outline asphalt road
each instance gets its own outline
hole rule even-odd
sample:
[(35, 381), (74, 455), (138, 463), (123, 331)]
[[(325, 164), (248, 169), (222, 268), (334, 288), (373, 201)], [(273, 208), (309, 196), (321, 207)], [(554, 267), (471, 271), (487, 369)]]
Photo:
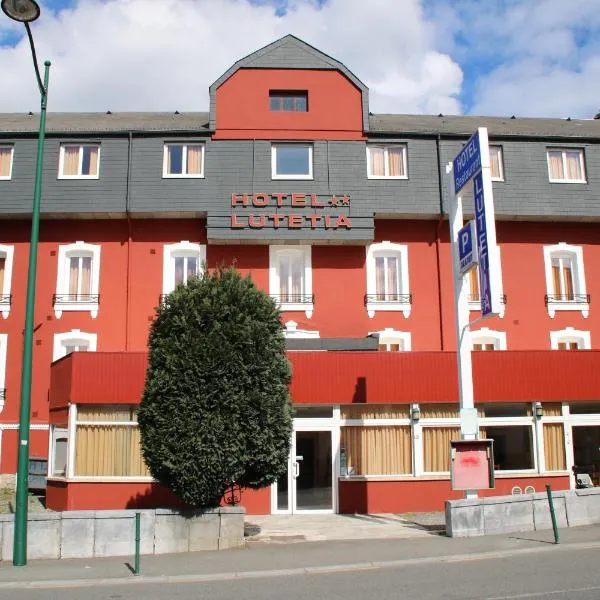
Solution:
[(131, 579), (129, 583), (101, 582), (89, 587), (61, 587), (33, 590), (10, 589), (0, 591), (0, 599), (21, 600), (140, 600), (294, 600), (298, 599), (357, 600), (369, 599), (386, 600), (432, 599), (465, 600), (598, 600), (600, 596), (600, 572), (598, 568), (600, 549), (596, 547), (574, 546), (568, 549), (540, 544), (539, 550), (531, 549), (525, 553), (490, 555), (458, 555), (440, 562), (430, 558), (416, 559), (388, 567), (380, 566), (358, 570), (348, 565), (331, 566), (327, 572), (274, 571), (250, 572), (222, 580), (186, 582), (183, 577), (178, 581), (166, 583), (154, 582), (149, 584), (140, 579)]

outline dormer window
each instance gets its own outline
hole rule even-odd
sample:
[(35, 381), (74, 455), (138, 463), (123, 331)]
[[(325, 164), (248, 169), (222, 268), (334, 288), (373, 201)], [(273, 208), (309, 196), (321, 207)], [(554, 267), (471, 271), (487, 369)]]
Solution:
[(308, 112), (308, 95), (307, 91), (285, 91), (271, 90), (269, 94), (269, 103), (270, 111), (275, 112)]

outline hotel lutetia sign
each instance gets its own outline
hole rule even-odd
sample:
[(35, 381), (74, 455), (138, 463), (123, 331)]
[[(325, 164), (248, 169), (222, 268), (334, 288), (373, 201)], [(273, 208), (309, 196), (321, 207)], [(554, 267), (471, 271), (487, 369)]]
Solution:
[(231, 193), (231, 229), (324, 229), (328, 230), (343, 229), (350, 230), (353, 226), (349, 215), (350, 203), (350, 196), (346, 194), (325, 196), (316, 194), (292, 193)]

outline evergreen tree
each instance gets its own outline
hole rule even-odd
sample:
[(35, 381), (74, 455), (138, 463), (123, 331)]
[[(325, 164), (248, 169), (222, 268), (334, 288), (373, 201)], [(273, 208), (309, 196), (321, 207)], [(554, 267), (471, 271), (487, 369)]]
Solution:
[(227, 487), (234, 482), (243, 487), (260, 488), (271, 484), (286, 471), (291, 436), (292, 412), (288, 389), (291, 373), (286, 356), (279, 311), (272, 299), (256, 287), (249, 277), (244, 278), (233, 268), (220, 268), (177, 287), (159, 308), (149, 337), (149, 365), (145, 388), (138, 416), (143, 456), (152, 476), (189, 504), (198, 507), (217, 507)]

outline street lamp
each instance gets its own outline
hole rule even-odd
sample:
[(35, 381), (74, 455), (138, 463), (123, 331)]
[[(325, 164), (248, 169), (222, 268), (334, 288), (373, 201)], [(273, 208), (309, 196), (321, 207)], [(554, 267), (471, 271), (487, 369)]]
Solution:
[(37, 19), (40, 14), (40, 8), (34, 0), (1, 0), (0, 8), (11, 19), (24, 24), (28, 37), (41, 98), (41, 105), (34, 190), (27, 287), (21, 386), (21, 395), (19, 425), (19, 438), (14, 530), (13, 565), (24, 566), (27, 562), (28, 476), (31, 394), (32, 356), (36, 277), (42, 179), (43, 157), (50, 61), (45, 62), (44, 82), (41, 78), (34, 43), (29, 23)]

